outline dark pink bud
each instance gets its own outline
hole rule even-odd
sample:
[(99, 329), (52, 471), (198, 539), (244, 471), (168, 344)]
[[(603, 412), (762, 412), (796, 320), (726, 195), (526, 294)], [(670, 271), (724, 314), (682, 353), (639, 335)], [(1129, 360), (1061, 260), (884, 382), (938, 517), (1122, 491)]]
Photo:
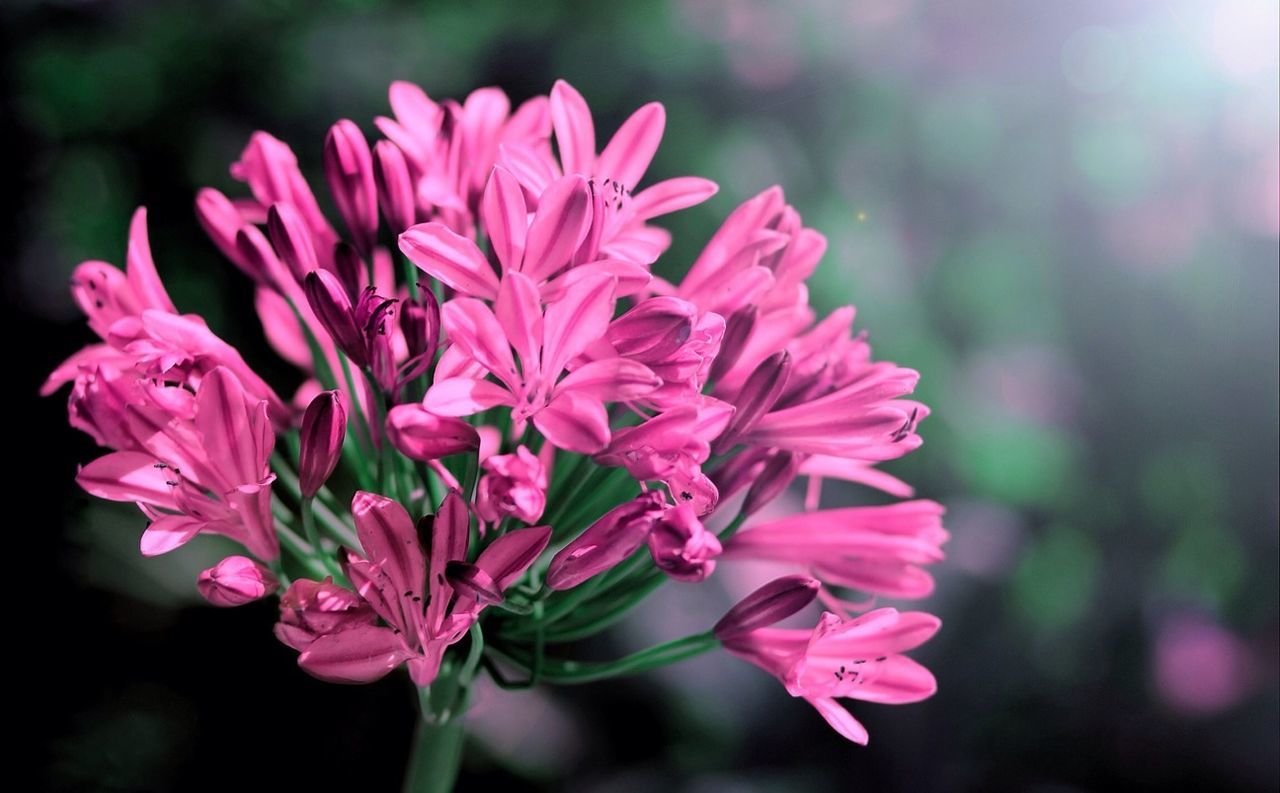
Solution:
[(755, 305), (748, 305), (736, 311), (728, 317), (720, 349), (710, 371), (710, 382), (718, 382), (734, 367), (753, 332), (759, 312)]
[(751, 515), (771, 502), (785, 490), (797, 476), (803, 460), (802, 456), (791, 452), (779, 451), (765, 464), (749, 490), (741, 510), (745, 515)]
[(369, 368), (379, 386), (386, 391), (392, 391), (396, 385), (396, 365), (391, 339), (391, 331), (397, 312), (398, 301), (379, 296), (371, 286), (363, 292), (354, 310), (354, 320), (363, 334)]
[(680, 581), (695, 582), (704, 580), (715, 570), (714, 558), (721, 553), (722, 548), (717, 536), (706, 530), (690, 505), (681, 505), (667, 510), (657, 522), (646, 540), (656, 566), (672, 578)]
[(358, 252), (349, 244), (345, 242), (339, 242), (334, 247), (332, 264), (330, 270), (339, 280), (345, 289), (350, 300), (355, 301), (368, 277), (366, 267)]
[(259, 281), (257, 274), (251, 271), (238, 250), (236, 241), (237, 233), (245, 223), (237, 207), (221, 192), (212, 188), (202, 188), (197, 195), (195, 205), (197, 219), (202, 227), (224, 256), (231, 260), (237, 267)]
[(364, 336), (356, 323), (351, 303), (341, 282), (331, 273), (323, 269), (310, 272), (304, 280), (304, 288), (310, 307), (335, 343), (358, 366), (363, 368), (367, 362)]
[(311, 498), (332, 474), (338, 463), (345, 437), (347, 418), (345, 407), (336, 391), (325, 391), (315, 397), (308, 406), (304, 414), (300, 431), (300, 451), (299, 480), (303, 497)]
[(722, 499), (727, 499), (753, 483), (763, 469), (769, 457), (769, 449), (760, 447), (750, 447), (734, 455), (715, 469), (711, 477)]
[(416, 223), (415, 189), (404, 156), (399, 147), (386, 139), (375, 144), (373, 151), (374, 174), (379, 203), (392, 232), (397, 235)]
[(781, 395), (786, 385), (791, 366), (791, 356), (787, 351), (781, 351), (770, 356), (760, 363), (747, 379), (734, 402), (737, 409), (724, 432), (713, 445), (713, 453), (719, 454), (731, 448), (742, 433), (748, 431), (758, 419), (770, 410)]
[(761, 587), (736, 604), (714, 627), (715, 636), (722, 641), (774, 624), (798, 612), (814, 600), (820, 588), (820, 581), (804, 575), (790, 575), (775, 580)]
[(663, 296), (644, 300), (608, 325), (606, 337), (621, 356), (644, 362), (657, 362), (677, 351), (690, 337), (698, 310), (693, 304), (678, 298)]
[(378, 220), (377, 209), (377, 195), (371, 154), (367, 141), (357, 125), (352, 121), (344, 119), (334, 124), (327, 135), (324, 148), (324, 170), (334, 200), (352, 236), (356, 249), (366, 257), (372, 250), (376, 237)]
[(309, 228), (305, 220), (292, 205), (284, 203), (275, 203), (268, 209), (267, 222), (268, 236), (279, 257), (289, 268), (295, 279), (301, 284), (307, 273), (317, 269), (318, 263)]
[(239, 262), (246, 273), (261, 285), (276, 286), (276, 274), (282, 272), (279, 260), (270, 244), (256, 226), (244, 225), (236, 232), (236, 249)]
[(277, 589), (278, 581), (272, 572), (260, 563), (244, 556), (229, 556), (213, 567), (201, 572), (197, 580), (197, 589), (204, 598), (215, 606), (224, 607), (239, 606), (265, 597)]
[(546, 583), (553, 590), (563, 590), (573, 588), (589, 579), (618, 565), (643, 545), (663, 509), (663, 496), (657, 491), (649, 491), (610, 510), (554, 556), (547, 570)]
[(418, 461), (428, 461), (467, 451), (479, 450), (480, 438), (474, 427), (465, 421), (457, 418), (437, 416), (427, 411), (419, 404), (407, 404), (394, 407), (388, 412), (386, 430), (393, 446), (405, 456)]
[(419, 284), (419, 297), (415, 300), (407, 300), (402, 303), (400, 321), (409, 356), (401, 368), (399, 377), (402, 383), (413, 379), (424, 373), (434, 361), (439, 342), (441, 317), (439, 305), (434, 293)]

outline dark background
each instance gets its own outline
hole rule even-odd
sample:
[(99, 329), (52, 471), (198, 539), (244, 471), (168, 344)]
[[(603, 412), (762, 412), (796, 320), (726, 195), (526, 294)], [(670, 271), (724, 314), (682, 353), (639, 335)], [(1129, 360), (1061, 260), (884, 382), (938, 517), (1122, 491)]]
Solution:
[[(715, 200), (670, 219), (678, 240), (665, 262), (682, 268), (735, 204), (774, 182), (831, 244), (812, 291), (821, 309), (853, 301), (880, 355), (921, 369), (923, 399), (934, 407), (922, 451), (888, 468), (948, 505), (953, 538), (930, 608), (946, 628), (920, 654), (941, 682), (935, 699), (905, 708), (852, 705), (873, 735), (869, 748), (849, 746), (774, 681), (722, 654), (626, 683), (514, 696), (479, 691), (463, 789), (794, 791), (1277, 790), (1278, 433), (1277, 236), (1280, 232), (1276, 4), (1259, 0), (1160, 2), (736, 2), (472, 4), (462, 8), (396, 2), (15, 2), (3, 5), (4, 248), (11, 511), (9, 522), (11, 725), (33, 744), (13, 764), (37, 786), (56, 790), (397, 789), (414, 716), (405, 679), (346, 689), (308, 679), (271, 635), (271, 604), (228, 611), (200, 607), (191, 581), (219, 550), (211, 543), (154, 561), (137, 558), (138, 513), (93, 503), (73, 486), (74, 467), (97, 454), (89, 439), (65, 427), (64, 395), (35, 399), (43, 375), (90, 337), (66, 294), (66, 277), (82, 258), (122, 261), (132, 208), (148, 205), (155, 258), (179, 308), (198, 312), (286, 394), (297, 379), (261, 342), (248, 285), (204, 240), (190, 207), (200, 185), (237, 192), (225, 170), (256, 127), (289, 141), (318, 186), (320, 146), (329, 123), (350, 116), (370, 134), (392, 78), (413, 79), (438, 98), (497, 83), (518, 101), (567, 77), (590, 101), (603, 136), (644, 101), (664, 101), (669, 123), (651, 178), (696, 172), (722, 184)], [(732, 595), (690, 605), (690, 591), (671, 586), (611, 640), (618, 652), (708, 624)]]

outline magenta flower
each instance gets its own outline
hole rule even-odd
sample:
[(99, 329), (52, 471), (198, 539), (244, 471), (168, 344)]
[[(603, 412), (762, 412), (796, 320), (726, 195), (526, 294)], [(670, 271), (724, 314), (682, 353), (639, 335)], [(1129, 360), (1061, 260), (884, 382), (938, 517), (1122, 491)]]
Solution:
[(803, 566), (826, 584), (897, 598), (922, 598), (933, 592), (933, 577), (922, 567), (944, 559), (941, 546), (950, 537), (940, 523), (944, 509), (934, 501), (918, 500), (883, 506), (857, 507), (810, 512), (782, 518), (739, 532), (725, 545), (725, 557), (790, 562)]
[(868, 741), (866, 729), (835, 699), (849, 698), (885, 704), (904, 704), (926, 699), (936, 691), (936, 680), (926, 668), (900, 653), (916, 648), (935, 634), (941, 623), (934, 615), (884, 608), (846, 622), (833, 613), (825, 613), (813, 631), (767, 628), (721, 639), (727, 651), (771, 673), (781, 680), (791, 695), (807, 700), (840, 735), (864, 746)]
[(271, 484), (275, 479), (267, 464), (275, 441), (264, 400), (254, 403), (231, 372), (219, 366), (203, 378), (196, 396), (176, 387), (152, 387), (144, 389), (146, 402), (129, 406), (124, 417), (137, 451), (116, 451), (95, 460), (80, 470), (76, 481), (90, 494), (110, 500), (136, 502), (152, 522), (141, 538), (142, 554), (150, 556), (162, 554), (181, 546), (201, 532), (221, 534), (241, 543), (259, 559), (271, 561), (278, 556), (279, 546), (270, 510)]
[(305, 650), (319, 637), (341, 632), (349, 628), (374, 625), (378, 616), (356, 593), (333, 583), (331, 577), (321, 581), (302, 579), (293, 582), (281, 597), (279, 619), (273, 631), (281, 642), (300, 652)]
[(197, 589), (204, 598), (215, 606), (226, 607), (240, 606), (267, 596), (275, 592), (278, 587), (278, 581), (274, 574), (260, 563), (243, 556), (229, 556), (213, 567), (201, 572), (197, 580)]
[[(604, 448), (611, 436), (604, 402), (639, 397), (661, 384), (646, 366), (622, 358), (594, 361), (565, 374), (566, 366), (604, 333), (612, 315), (614, 278), (601, 274), (588, 275), (568, 287), (561, 298), (542, 309), (532, 280), (517, 272), (507, 274), (494, 309), (474, 298), (457, 298), (443, 305), (443, 325), (463, 363), (457, 375), (436, 380), (422, 401), (425, 409), (441, 416), (468, 416), (496, 406), (508, 406), (518, 432), (530, 418), (541, 433), (560, 449), (591, 454)], [(497, 382), (484, 378), (491, 374)]]
[(542, 462), (524, 446), (518, 446), (513, 454), (489, 456), (482, 464), (485, 474), (479, 481), (475, 503), (477, 515), (483, 520), (494, 523), (509, 515), (529, 524), (535, 523), (542, 515), (546, 504), (547, 476)]
[[(410, 516), (400, 504), (375, 494), (358, 491), (351, 506), (364, 555), (350, 554), (345, 565), (358, 594), (386, 625), (358, 624), (313, 639), (299, 657), (299, 666), (317, 677), (331, 682), (364, 683), (378, 679), (405, 662), (416, 685), (427, 686), (436, 678), (445, 648), (463, 638), (486, 604), (469, 592), (456, 592), (444, 573), (450, 562), (465, 562), (468, 542), (468, 517), (465, 503), (455, 491), (448, 495), (430, 525), (431, 551), (424, 550)], [(485, 547), (473, 564), (500, 593), (521, 574), (545, 547), (551, 532), (546, 526), (510, 531)]]

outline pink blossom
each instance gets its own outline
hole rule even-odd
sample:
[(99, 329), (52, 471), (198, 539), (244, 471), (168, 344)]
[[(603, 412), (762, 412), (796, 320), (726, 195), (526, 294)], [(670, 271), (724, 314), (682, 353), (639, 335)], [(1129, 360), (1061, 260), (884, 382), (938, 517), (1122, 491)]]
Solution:
[[(471, 372), (436, 380), (424, 396), (423, 408), (440, 416), (467, 416), (498, 405), (510, 406), (513, 423), (519, 432), (530, 418), (539, 431), (557, 447), (582, 454), (601, 451), (611, 438), (604, 402), (638, 397), (654, 389), (660, 383), (646, 366), (620, 358), (597, 361), (580, 367), (562, 378), (567, 364), (605, 331), (613, 313), (613, 277), (595, 274), (577, 281), (543, 311), (532, 280), (517, 272), (507, 274), (494, 309), (474, 298), (456, 298), (442, 306), (443, 327), (464, 361), (474, 365)], [(498, 383), (484, 378), (491, 374)]]
[(240, 606), (272, 594), (278, 588), (278, 582), (274, 574), (260, 563), (243, 556), (229, 556), (213, 567), (201, 572), (197, 580), (197, 588), (201, 595), (214, 606), (227, 607)]
[(705, 580), (715, 569), (715, 557), (721, 553), (721, 544), (714, 534), (706, 530), (690, 505), (682, 504), (666, 510), (655, 524), (647, 539), (647, 543), (656, 567), (675, 580), (694, 582)]
[(356, 593), (333, 583), (331, 577), (319, 582), (301, 578), (293, 582), (281, 597), (279, 619), (273, 631), (281, 642), (300, 652), (306, 650), (315, 639), (354, 627), (374, 625), (378, 616)]
[[(901, 598), (922, 598), (933, 592), (933, 578), (922, 566), (942, 560), (941, 546), (950, 536), (941, 526), (942, 506), (932, 501), (918, 500), (886, 505), (815, 511), (782, 518), (738, 532), (725, 544), (725, 559), (759, 559), (800, 564), (826, 584), (855, 589), (863, 592)], [(824, 592), (833, 604), (840, 602)]]
[(901, 653), (918, 647), (935, 634), (941, 623), (936, 617), (920, 612), (902, 612), (886, 607), (846, 622), (833, 613), (825, 613), (812, 631), (766, 628), (722, 639), (727, 651), (777, 676), (791, 695), (810, 702), (836, 731), (849, 740), (865, 745), (869, 739), (865, 728), (835, 699), (848, 698), (887, 704), (905, 704), (929, 698), (936, 690), (936, 680), (928, 670)]
[(535, 523), (542, 515), (546, 505), (547, 475), (541, 460), (521, 444), (513, 454), (488, 456), (481, 465), (485, 473), (479, 480), (475, 503), (477, 513), (481, 519), (493, 523), (509, 515), (527, 523)]

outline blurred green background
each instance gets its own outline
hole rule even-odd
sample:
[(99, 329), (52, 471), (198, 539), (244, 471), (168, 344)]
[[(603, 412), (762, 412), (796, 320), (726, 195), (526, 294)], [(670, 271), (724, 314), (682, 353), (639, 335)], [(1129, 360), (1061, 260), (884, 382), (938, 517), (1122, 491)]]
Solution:
[[(157, 262), (180, 309), (198, 312), (281, 385), (292, 381), (260, 341), (248, 286), (205, 240), (191, 214), (195, 188), (235, 189), (226, 168), (257, 127), (291, 142), (315, 185), (327, 125), (349, 116), (371, 133), (391, 79), (413, 79), (438, 99), (496, 83), (519, 101), (566, 77), (586, 96), (606, 132), (647, 100), (667, 105), (667, 133), (649, 178), (698, 173), (719, 182), (719, 196), (664, 223), (677, 235), (665, 267), (684, 268), (732, 206), (773, 183), (832, 243), (811, 290), (822, 310), (853, 301), (879, 355), (920, 369), (922, 399), (934, 407), (921, 451), (886, 468), (947, 505), (953, 538), (930, 609), (944, 617), (944, 631), (920, 655), (941, 681), (937, 698), (908, 709), (853, 705), (873, 734), (866, 750), (846, 745), (772, 680), (725, 657), (622, 687), (481, 702), (482, 738), (463, 783), (591, 791), (1278, 789), (1278, 476), (1277, 237), (1280, 233), (1278, 4), (1269, 0), (1029, 1), (674, 0), (666, 3), (422, 4), (390, 1), (6, 2), (3, 9), (7, 198), (5, 287), (22, 409), (47, 435), (30, 462), (54, 511), (24, 554), (41, 554), (40, 591), (63, 617), (32, 616), (51, 651), (34, 672), (60, 704), (38, 715), (36, 779), (49, 789), (194, 790), (251, 770), (256, 780), (360, 780), (376, 790), (398, 778), (412, 716), (398, 683), (338, 691), (304, 679), (269, 635), (270, 607), (229, 613), (189, 608), (197, 559), (140, 562), (132, 556), (139, 518), (96, 506), (72, 490), (74, 465), (93, 456), (89, 443), (62, 426), (62, 399), (33, 401), (43, 374), (88, 337), (65, 290), (72, 267), (86, 257), (122, 261), (129, 214), (147, 204)], [(618, 642), (640, 641), (681, 608), (677, 590)]]

